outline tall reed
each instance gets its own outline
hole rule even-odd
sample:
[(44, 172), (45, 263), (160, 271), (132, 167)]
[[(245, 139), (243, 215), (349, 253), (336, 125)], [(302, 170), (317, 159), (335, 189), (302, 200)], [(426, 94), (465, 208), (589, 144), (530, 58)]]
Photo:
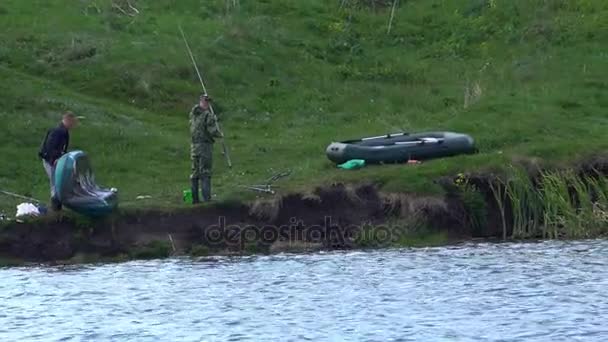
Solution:
[(519, 168), (511, 167), (511, 176), (505, 181), (506, 189), (506, 193), (511, 203), (513, 218), (513, 227), (512, 238), (532, 238), (538, 235), (540, 223), (542, 219), (543, 208), (543, 204), (533, 183), (526, 171)]
[(503, 240), (507, 240), (507, 230), (506, 209), (505, 205), (507, 200), (507, 189), (505, 184), (499, 178), (495, 178), (494, 180), (489, 182), (489, 187), (492, 194), (495, 200), (501, 216), (501, 219)]
[(562, 235), (572, 235), (566, 234), (565, 229), (578, 230), (572, 227), (576, 225), (575, 220), (577, 216), (573, 206), (567, 183), (566, 177), (562, 174), (555, 172), (544, 172), (541, 176), (539, 195), (544, 206), (543, 225), (543, 237), (548, 238), (558, 238)]
[[(606, 211), (608, 207), (608, 184), (607, 177), (599, 174), (590, 176), (580, 175), (571, 170), (561, 171), (543, 171), (540, 175), (536, 185), (524, 170), (517, 168), (512, 168), (510, 177), (505, 181), (506, 193), (512, 207), (513, 231), (512, 238), (529, 238), (540, 237), (552, 239), (563, 238), (587, 238), (599, 236), (608, 233), (608, 215)], [(504, 213), (504, 207), (496, 185), (492, 185), (491, 189), (499, 205), (499, 209)], [(506, 224), (503, 220), (503, 230), (506, 230)]]
[(601, 231), (598, 233), (602, 235), (608, 233), (608, 178), (599, 174), (597, 175), (588, 177), (587, 183), (588, 183), (592, 200), (593, 201), (591, 210), (593, 219), (596, 224), (596, 227)]
[(466, 213), (463, 219), (471, 227), (473, 234), (479, 233), (487, 224), (487, 205), (484, 197), (476, 185), (471, 183), (463, 174), (459, 174), (455, 181), (456, 186), (459, 188), (461, 200), (462, 200)]

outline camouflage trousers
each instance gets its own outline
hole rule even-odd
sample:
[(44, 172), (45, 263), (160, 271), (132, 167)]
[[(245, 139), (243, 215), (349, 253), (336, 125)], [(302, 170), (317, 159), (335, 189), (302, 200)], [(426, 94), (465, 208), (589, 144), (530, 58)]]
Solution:
[(199, 144), (192, 145), (191, 150), (191, 158), (192, 168), (191, 179), (200, 179), (211, 176), (212, 172), (212, 164), (213, 144), (203, 143)]

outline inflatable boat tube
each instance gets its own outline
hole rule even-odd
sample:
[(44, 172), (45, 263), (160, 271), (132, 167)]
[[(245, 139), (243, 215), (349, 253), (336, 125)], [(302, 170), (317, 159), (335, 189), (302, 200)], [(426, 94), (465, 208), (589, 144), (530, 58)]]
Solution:
[(474, 139), (468, 135), (450, 132), (429, 132), (412, 134), (404, 133), (398, 133), (347, 141), (331, 143), (326, 150), (327, 157), (334, 163), (340, 164), (353, 159), (361, 159), (369, 163), (399, 163), (411, 160), (423, 160), (475, 153), (476, 151)]
[(54, 177), (56, 193), (58, 198), (64, 206), (76, 212), (89, 216), (102, 216), (110, 213), (117, 207), (118, 203), (117, 194), (112, 190), (102, 188), (96, 184), (95, 179), (88, 156), (83, 151), (74, 151), (66, 154), (57, 161)]

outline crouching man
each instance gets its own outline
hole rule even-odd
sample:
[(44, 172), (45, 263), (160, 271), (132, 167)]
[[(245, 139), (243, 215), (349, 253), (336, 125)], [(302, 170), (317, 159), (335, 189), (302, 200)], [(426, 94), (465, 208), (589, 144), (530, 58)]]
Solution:
[(51, 194), (51, 205), (53, 210), (57, 211), (61, 210), (62, 205), (57, 197), (54, 182), (54, 176), (57, 160), (66, 153), (68, 148), (70, 139), (69, 132), (72, 128), (76, 127), (78, 123), (78, 118), (70, 111), (64, 113), (61, 121), (58, 126), (47, 131), (47, 133), (40, 147), (39, 156), (42, 160), (45, 171), (49, 179)]

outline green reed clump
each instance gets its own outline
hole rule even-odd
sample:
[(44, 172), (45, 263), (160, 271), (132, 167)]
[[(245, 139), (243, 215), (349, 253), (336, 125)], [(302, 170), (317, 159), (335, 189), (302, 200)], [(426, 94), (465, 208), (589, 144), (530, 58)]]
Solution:
[(506, 202), (508, 199), (506, 185), (499, 178), (495, 178), (494, 180), (489, 182), (489, 187), (492, 194), (499, 210), (501, 218), (502, 232), (502, 236), (503, 240), (506, 240), (508, 235), (507, 230), (506, 204)]
[(529, 238), (537, 236), (542, 218), (543, 208), (543, 202), (531, 179), (525, 170), (518, 168), (511, 168), (512, 174), (505, 183), (507, 196), (511, 204), (513, 217), (513, 227), (512, 238)]
[(579, 231), (578, 226), (578, 218), (574, 196), (571, 196), (568, 185), (572, 179), (570, 175), (562, 173), (552, 172), (547, 172), (542, 174), (541, 179), (541, 187), (538, 191), (544, 205), (544, 214), (543, 237), (552, 238), (558, 238), (565, 234), (570, 236)]
[(597, 236), (601, 231), (601, 223), (596, 216), (594, 212), (594, 208), (595, 204), (593, 196), (593, 191), (589, 183), (589, 177), (582, 177), (572, 174), (567, 175), (571, 182), (573, 191), (570, 203), (576, 215), (573, 218), (573, 224), (569, 225), (570, 235), (571, 237), (587, 238)]
[(463, 174), (459, 174), (455, 182), (460, 192), (460, 196), (463, 202), (466, 212), (466, 219), (471, 228), (474, 233), (480, 232), (487, 225), (487, 209), (485, 200), (482, 194), (479, 190), (476, 185), (471, 183)]
[(599, 175), (596, 177), (591, 176), (586, 178), (586, 183), (589, 190), (590, 197), (592, 200), (589, 206), (589, 216), (594, 224), (594, 226), (598, 231), (593, 232), (597, 235), (603, 235), (608, 233), (608, 177)]
[[(539, 237), (552, 239), (565, 238), (589, 238), (604, 235), (608, 230), (608, 182), (606, 176), (601, 175), (585, 176), (579, 175), (571, 170), (559, 171), (547, 171), (541, 172), (536, 186), (524, 170), (512, 168), (512, 174), (506, 182), (506, 192), (513, 211), (513, 238), (530, 238)], [(493, 189), (500, 208), (499, 194)]]
[(598, 221), (603, 229), (602, 233), (606, 233), (608, 230), (608, 177), (599, 177), (595, 178), (591, 177), (590, 178), (588, 183), (592, 190), (593, 194), (595, 200), (593, 204), (593, 211), (594, 219)]
[(580, 176), (571, 171), (563, 172), (547, 172), (542, 174), (542, 183), (540, 193), (545, 207), (543, 236), (554, 238), (562, 237), (571, 238), (588, 238), (602, 235), (606, 230), (608, 222), (603, 214), (607, 204), (608, 190), (606, 186), (606, 176), (593, 177), (589, 176)]

